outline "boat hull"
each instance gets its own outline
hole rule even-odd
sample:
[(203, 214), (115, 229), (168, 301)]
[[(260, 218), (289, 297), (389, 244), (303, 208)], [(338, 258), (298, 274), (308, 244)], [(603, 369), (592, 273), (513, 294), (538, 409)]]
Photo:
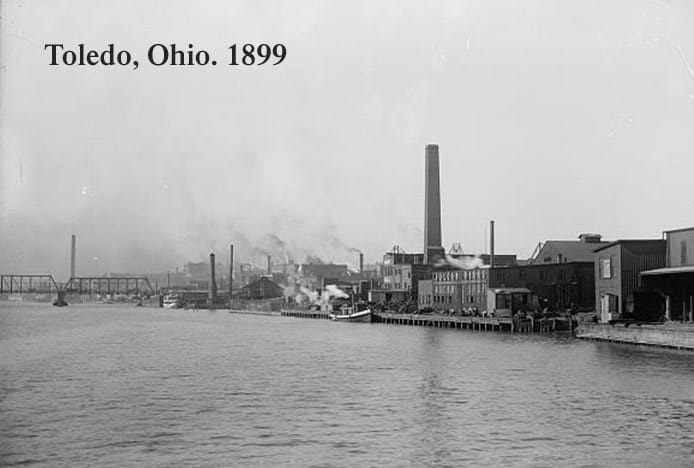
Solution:
[(339, 314), (337, 315), (333, 314), (329, 314), (330, 319), (337, 322), (349, 322), (370, 323), (372, 316), (371, 310), (366, 310), (364, 311), (358, 312), (350, 314)]

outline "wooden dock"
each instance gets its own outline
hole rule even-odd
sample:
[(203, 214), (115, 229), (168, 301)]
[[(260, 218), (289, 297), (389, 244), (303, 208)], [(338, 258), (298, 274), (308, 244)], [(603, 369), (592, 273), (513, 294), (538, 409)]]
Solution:
[(426, 326), (438, 328), (449, 328), (482, 331), (489, 331), (519, 333), (545, 333), (565, 329), (569, 330), (572, 326), (568, 320), (557, 318), (534, 319), (530, 317), (521, 319), (486, 317), (462, 316), (451, 316), (436, 314), (402, 314), (384, 312), (373, 314), (373, 322), (378, 323), (414, 326)]
[[(545, 333), (560, 330), (571, 330), (571, 324), (566, 319), (556, 318), (535, 319), (531, 318), (518, 319), (487, 317), (459, 316), (452, 316), (437, 314), (403, 314), (387, 312), (373, 312), (372, 317), (372, 323), (393, 324), (411, 326), (425, 326), (439, 328), (449, 328), (482, 331), (508, 332), (515, 333)], [(329, 319), (328, 312), (315, 310), (298, 310), (284, 309), (280, 312), (280, 316), (300, 318), (321, 319)]]
[(280, 315), (282, 316), (299, 318), (322, 319), (329, 319), (328, 312), (317, 310), (298, 310), (284, 309), (280, 311)]

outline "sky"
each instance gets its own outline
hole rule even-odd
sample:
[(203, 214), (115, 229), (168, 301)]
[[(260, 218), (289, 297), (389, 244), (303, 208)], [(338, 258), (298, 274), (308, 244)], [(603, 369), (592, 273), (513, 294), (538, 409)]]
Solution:
[[(440, 146), (443, 247), (459, 242), (466, 253), (486, 252), (489, 220), (495, 219), (496, 252), (528, 257), (541, 240), (576, 239), (581, 232), (598, 232), (606, 239), (659, 238), (664, 230), (694, 225), (694, 3), (687, 1), (612, 0), (442, 1), (89, 1), (35, 2), (0, 0), (0, 272), (69, 275), (70, 234), (77, 234), (77, 273), (174, 271), (188, 261), (204, 261), (212, 250), (225, 259), (231, 242), (236, 246), (236, 260), (264, 265), (263, 252), (289, 253), (298, 262), (309, 256), (356, 266), (358, 249), (371, 264), (397, 244), (407, 252), (422, 251), (424, 207), (424, 147), (433, 142)], [(140, 68), (49, 65), (48, 42), (102, 51), (112, 42), (117, 50), (130, 50)], [(147, 63), (147, 49), (157, 42), (207, 50), (219, 66), (154, 66)], [(288, 55), (278, 66), (228, 66), (231, 44), (284, 44)]]

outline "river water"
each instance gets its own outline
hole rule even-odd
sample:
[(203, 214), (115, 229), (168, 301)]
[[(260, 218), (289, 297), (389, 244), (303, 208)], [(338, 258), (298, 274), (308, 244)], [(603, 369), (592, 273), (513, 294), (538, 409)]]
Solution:
[(565, 336), (520, 335), (376, 324), (347, 324), (318, 320), (235, 314), (224, 311), (194, 311), (85, 305), (56, 308), (50, 306), (0, 303), (0, 465), (88, 466), (694, 466), (694, 353), (581, 341)]

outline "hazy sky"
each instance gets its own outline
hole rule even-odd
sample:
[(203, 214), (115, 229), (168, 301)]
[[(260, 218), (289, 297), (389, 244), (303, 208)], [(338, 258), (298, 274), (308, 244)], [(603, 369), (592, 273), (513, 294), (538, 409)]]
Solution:
[[(205, 258), (212, 249), (224, 260), (229, 242), (237, 244), (237, 260), (262, 262), (257, 249), (271, 248), (268, 232), (285, 240), (298, 260), (310, 253), (338, 262), (358, 262), (348, 247), (360, 248), (371, 263), (397, 243), (409, 252), (422, 250), (424, 145), (440, 144), (443, 246), (458, 242), (470, 253), (485, 251), (488, 220), (496, 219), (497, 251), (527, 257), (540, 240), (575, 238), (581, 232), (598, 232), (609, 238), (659, 237), (662, 230), (694, 225), (694, 3), (690, 1), (369, 1), (244, 2), (106, 1), (27, 2), (2, 0), (0, 34), (0, 272), (68, 273), (70, 233), (78, 235), (78, 273), (166, 270)], [(132, 52), (141, 67), (50, 67), (46, 42), (103, 50), (109, 43)], [(221, 63), (216, 67), (155, 67), (146, 63), (146, 50), (153, 43), (195, 44)], [(279, 66), (229, 67), (229, 44), (284, 43), (289, 51)]]

